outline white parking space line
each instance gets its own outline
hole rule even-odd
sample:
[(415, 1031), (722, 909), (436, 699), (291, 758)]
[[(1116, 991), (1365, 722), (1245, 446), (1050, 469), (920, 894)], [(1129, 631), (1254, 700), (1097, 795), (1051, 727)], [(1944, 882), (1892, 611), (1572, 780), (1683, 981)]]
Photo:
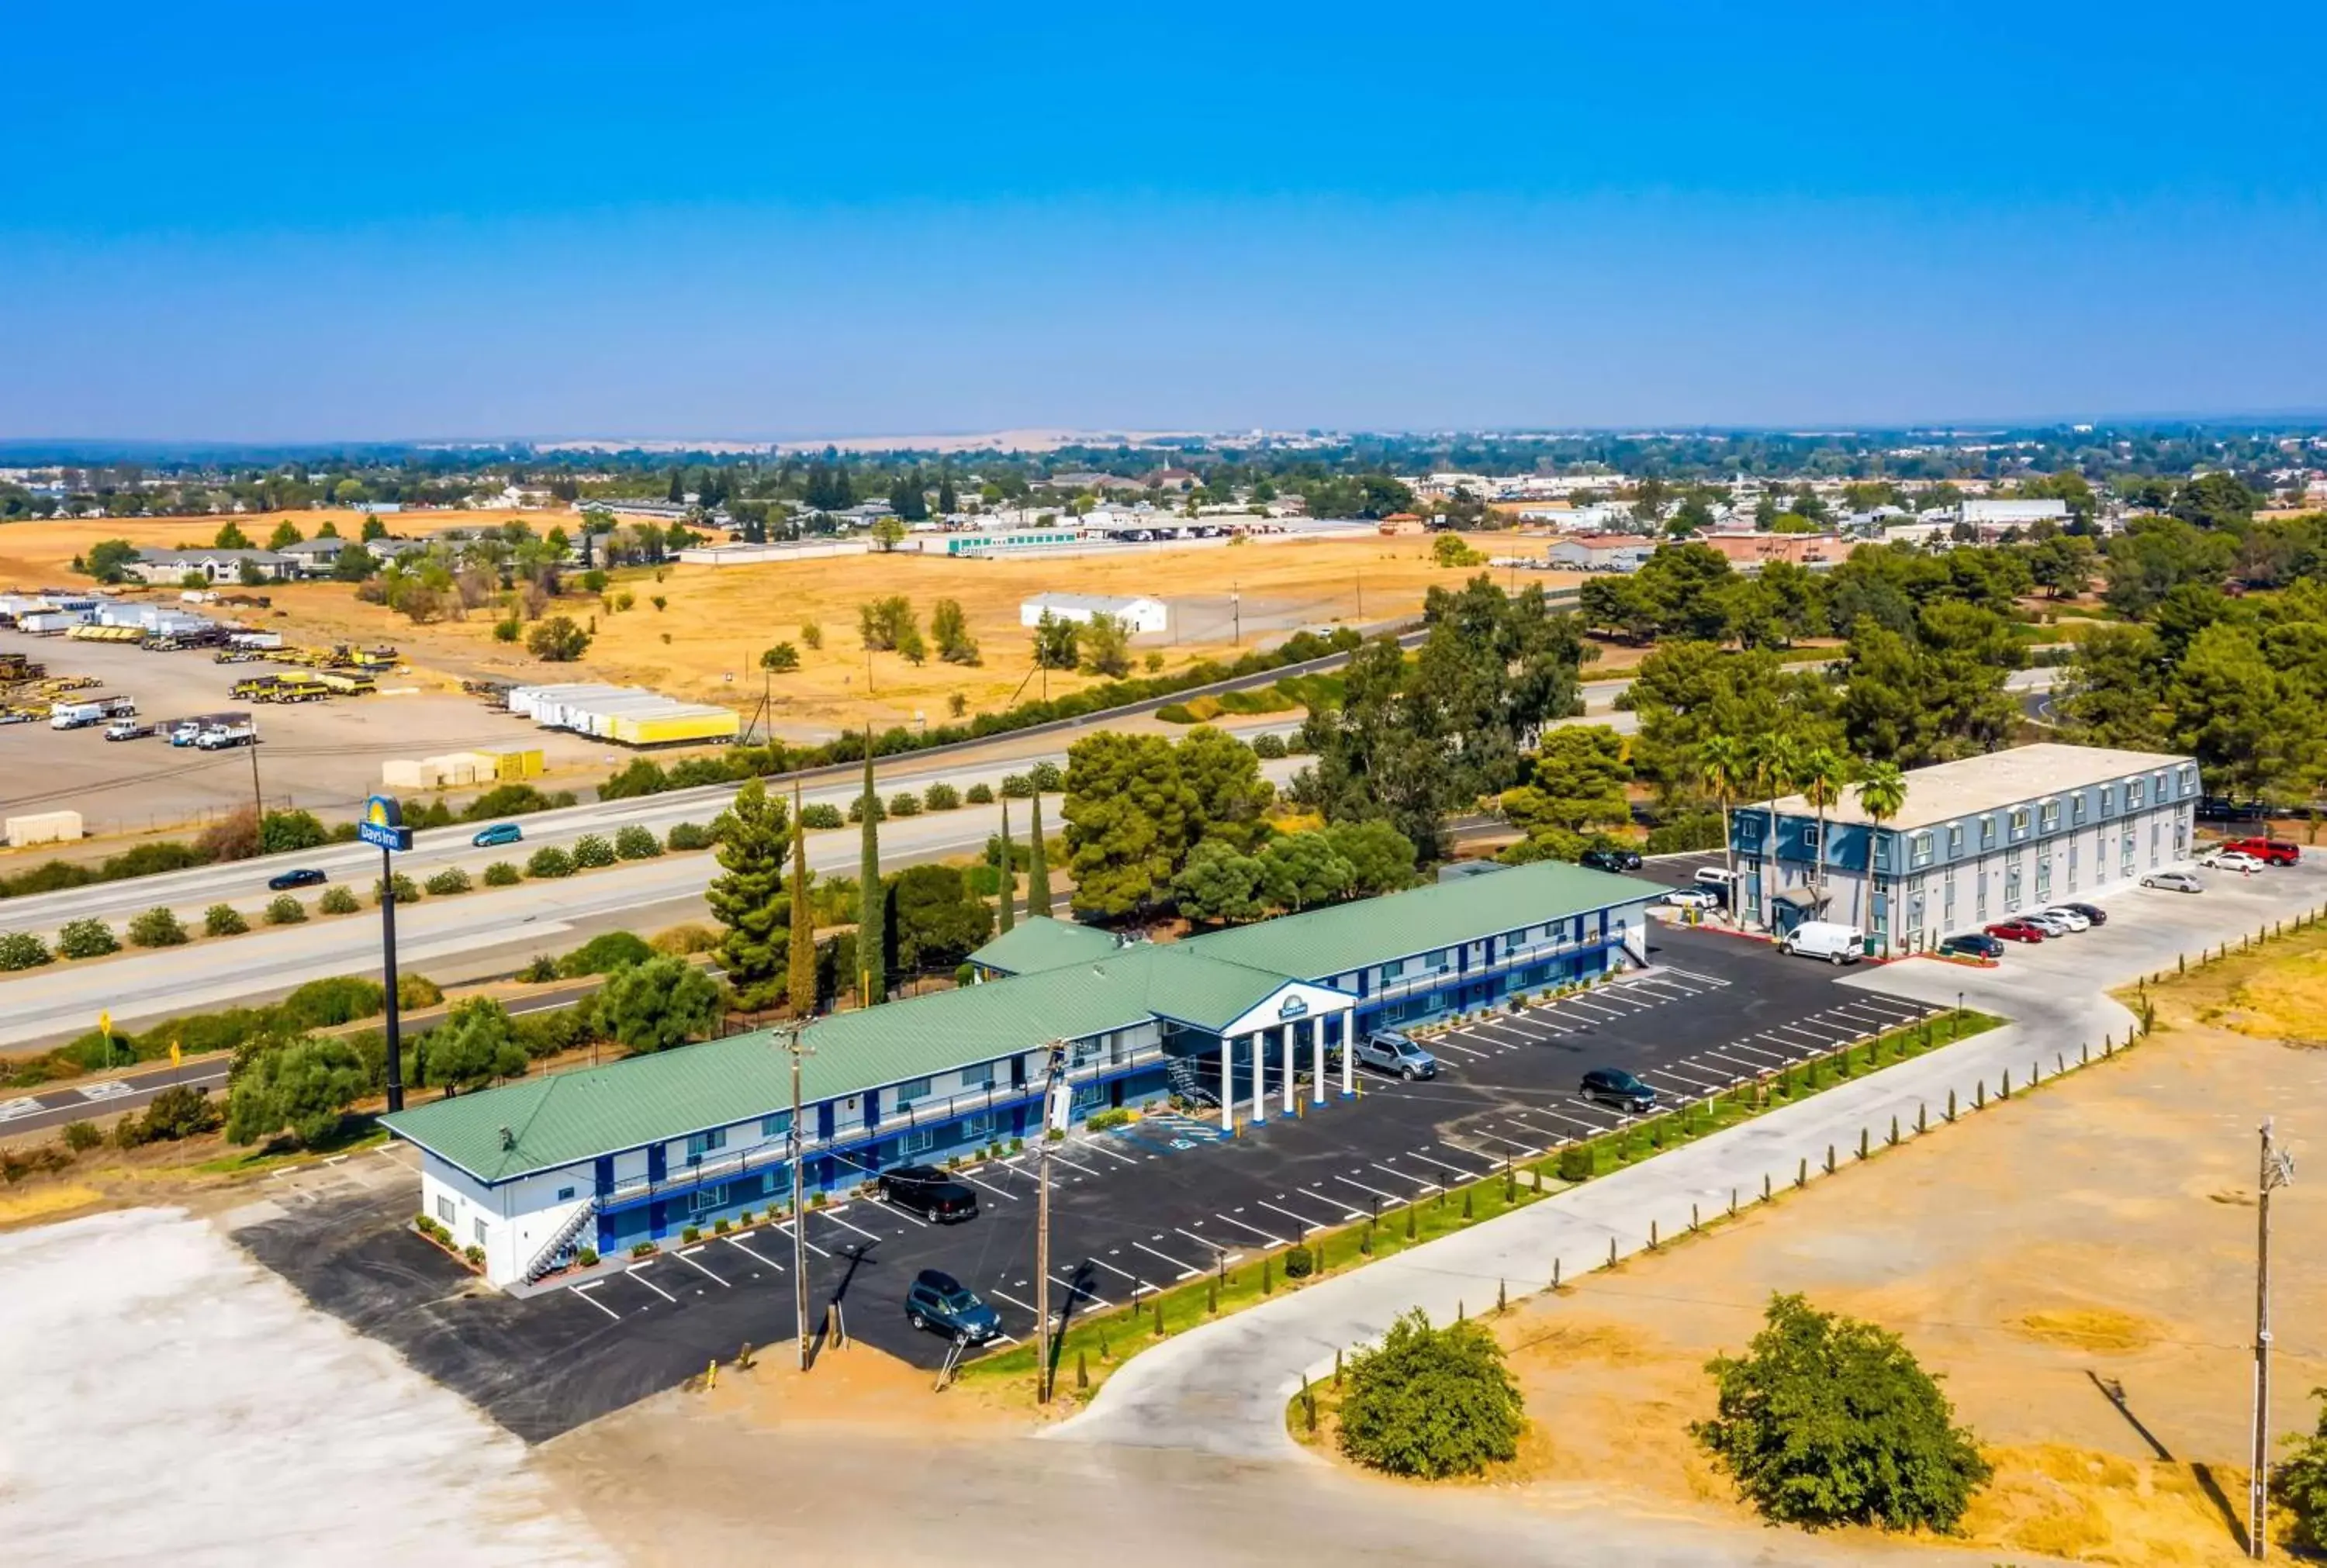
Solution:
[(1433, 1043), (1443, 1049), (1453, 1050), (1463, 1055), (1469, 1056), (1478, 1059), (1485, 1059), (1487, 1053), (1466, 1047), (1456, 1045), (1443, 1036)]
[[(810, 1251), (815, 1253), (820, 1257), (828, 1259), (834, 1255), (811, 1241), (807, 1241), (803, 1234), (802, 1244)], [(775, 1227), (788, 1235), (793, 1234), (793, 1222), (788, 1221)]]
[(1888, 1013), (1877, 1009), (1852, 1004), (1841, 1004), (1830, 1010), (1828, 1015), (1834, 1017), (1871, 1022), (1876, 1028), (1887, 1029), (1907, 1021), (1895, 1014)]
[(693, 1254), (703, 1250), (700, 1246), (682, 1250), (674, 1255), (682, 1262), (687, 1264), (725, 1288), (732, 1288), (731, 1283), (705, 1265), (696, 1262)]
[(1536, 1039), (1520, 1024), (1497, 1020), (1481, 1022), (1470, 1026), (1472, 1030), (1500, 1043), (1534, 1044)]
[(613, 1321), (620, 1321), (621, 1314), (589, 1295), (588, 1292), (597, 1289), (603, 1281), (594, 1281), (574, 1287), (571, 1293), (593, 1306)]
[(1647, 989), (1651, 988), (1676, 993), (1683, 996), (1692, 996), (1703, 994), (1708, 987), (1679, 979), (1668, 973), (1659, 972), (1641, 975), (1637, 979), (1623, 983), (1626, 989)]
[(1573, 1134), (1556, 1128), (1544, 1128), (1536, 1126), (1512, 1113), (1506, 1124), (1543, 1142), (1547, 1147), (1571, 1141)]
[(1054, 1163), (1066, 1166), (1085, 1175), (1096, 1175), (1100, 1173), (1103, 1168), (1080, 1164), (1053, 1151), (1049, 1157)]
[(1706, 975), (1673, 966), (1660, 966), (1655, 972), (1658, 976), (1696, 982), (1710, 989), (1727, 987), (1732, 982), (1718, 976)]
[(1461, 1178), (1470, 1179), (1487, 1173), (1437, 1159), (1419, 1151), (1409, 1151), (1401, 1156), (1421, 1161), (1450, 1172)]
[(1476, 1135), (1507, 1144), (1511, 1148), (1518, 1151), (1519, 1158), (1530, 1158), (1539, 1153), (1539, 1150), (1479, 1128)]
[(1629, 1007), (1637, 1012), (1649, 1011), (1668, 999), (1661, 998), (1644, 998), (1630, 994), (1628, 988), (1621, 986), (1603, 986), (1594, 993), (1593, 1001)]
[(1772, 1052), (1752, 1045), (1743, 1040), (1731, 1042), (1721, 1049), (1724, 1050), (1733, 1050), (1765, 1059), (1769, 1061), (1782, 1062), (1790, 1059), (1781, 1053)]
[(1251, 1232), (1271, 1245), (1279, 1246), (1286, 1245), (1283, 1238), (1279, 1238), (1254, 1226), (1228, 1215), (1216, 1213), (1214, 1217), (1223, 1222)]
[[(1781, 1031), (1789, 1034), (1800, 1036), (1818, 1044), (1821, 1048), (1830, 1045), (1833, 1037), (1831, 1031), (1823, 1031), (1809, 1029), (1798, 1024), (1780, 1023), (1772, 1026), (1772, 1031)], [(1771, 1031), (1764, 1031), (1765, 1035)]]
[(1613, 1117), (1612, 1124), (1606, 1125), (1590, 1122), (1584, 1124), (1593, 1126), (1594, 1131), (1606, 1131), (1630, 1125), (1632, 1118), (1626, 1115), (1572, 1095), (1565, 1101), (1569, 1106), (1590, 1113), (1594, 1116)]
[(1440, 1190), (1440, 1184), (1424, 1180), (1420, 1177), (1405, 1172), (1380, 1162), (1368, 1162), (1372, 1168), (1392, 1175), (1403, 1181), (1416, 1184), (1419, 1190), (1426, 1192)]
[(1365, 1217), (1361, 1212), (1345, 1208), (1341, 1202), (1329, 1198), (1310, 1189), (1300, 1188), (1295, 1190), (1303, 1195), (1327, 1205), (1329, 1209), (1340, 1209), (1344, 1219), (1352, 1220)]
[[(1574, 1116), (1554, 1107), (1532, 1107), (1529, 1114), (1542, 1115), (1570, 1125), (1582, 1128), (1588, 1134), (1597, 1134), (1609, 1129), (1598, 1123)], [(1536, 1130), (1523, 1121), (1519, 1124), (1532, 1131)]]
[(1685, 1059), (1680, 1062), (1670, 1064), (1659, 1070), (1685, 1081), (1696, 1081), (1704, 1087), (1724, 1087), (1731, 1082), (1730, 1078), (1705, 1068), (1691, 1059)]
[(883, 1199), (879, 1200), (884, 1211), (897, 1218), (904, 1219), (919, 1227), (929, 1228), (930, 1223), (919, 1218), (892, 1199)]
[(1182, 1261), (1145, 1244), (1135, 1242), (1131, 1246), (1161, 1260), (1173, 1267), (1177, 1272), (1176, 1278), (1182, 1281), (1194, 1276), (1201, 1271), (1184, 1265)]
[(1367, 1192), (1379, 1199), (1395, 1203), (1402, 1200), (1399, 1195), (1388, 1192), (1350, 1178), (1336, 1175), (1332, 1179)]
[(1572, 997), (1561, 1005), (1581, 1010), (1611, 1019), (1622, 1019), (1631, 1015), (1626, 1012), (1596, 1004), (1576, 997)]
[(1562, 1037), (1580, 1032), (1579, 1029), (1556, 1021), (1543, 1010), (1533, 1010), (1525, 1015), (1525, 1026), (1530, 1033), (1540, 1030)]
[(626, 1275), (667, 1301), (676, 1304), (676, 1298), (644, 1278), (641, 1270), (648, 1265), (644, 1264), (630, 1267), (623, 1271)]
[(826, 1212), (823, 1217), (830, 1222), (840, 1226), (875, 1242), (883, 1239), (878, 1234), (854, 1224), (843, 1218), (836, 1213)]
[(1002, 1291), (997, 1287), (989, 1290), (986, 1293), (1016, 1307), (1036, 1321), (1038, 1328), (1041, 1324), (1041, 1320), (1033, 1307)]
[(1732, 1048), (1708, 1049), (1699, 1054), (1703, 1058), (1750, 1076), (1766, 1069), (1766, 1065), (1741, 1056), (1732, 1057), (1725, 1052)]
[(1087, 1142), (1077, 1145), (1079, 1150), (1099, 1154), (1124, 1163), (1135, 1165), (1140, 1162), (1107, 1148), (1098, 1142)]
[(1268, 1209), (1293, 1219), (1304, 1229), (1316, 1229), (1324, 1227), (1331, 1221), (1322, 1221), (1284, 1208), (1276, 1204), (1262, 1200), (1257, 1206)]
[(732, 1237), (721, 1238), (729, 1245), (737, 1248), (763, 1265), (780, 1273), (785, 1272), (783, 1266), (762, 1255), (742, 1240)]
[(1017, 1196), (966, 1172), (956, 1172), (957, 1179), (964, 1181), (1003, 1198), (1006, 1200), (1017, 1201)]
[(1225, 1261), (1231, 1256), (1227, 1246), (1190, 1230), (1175, 1227), (1177, 1233), (1210, 1248)]
[(1093, 1266), (1105, 1269), (1132, 1283), (1133, 1288), (1130, 1293), (1135, 1300), (1144, 1291), (1154, 1289), (1139, 1277), (1114, 1265), (1095, 1256), (1089, 1256), (1083, 1261)]
[(1104, 1309), (1112, 1310), (1114, 1304), (1098, 1296), (1086, 1286), (1078, 1283), (1070, 1278), (1063, 1278), (1055, 1274), (1050, 1276), (1052, 1283), (1065, 1289), (1070, 1293), (1068, 1305), (1070, 1310), (1077, 1299), (1089, 1302)]

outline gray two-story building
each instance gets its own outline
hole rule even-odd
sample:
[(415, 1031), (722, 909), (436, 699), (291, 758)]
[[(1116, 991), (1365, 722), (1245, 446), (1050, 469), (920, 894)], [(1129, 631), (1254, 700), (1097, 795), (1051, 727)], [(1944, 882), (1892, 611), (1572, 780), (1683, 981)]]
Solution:
[(1898, 954), (1926, 949), (1942, 938), (2019, 912), (2112, 891), (2188, 859), (2200, 785), (2197, 765), (2185, 756), (2043, 742), (1910, 771), (1902, 809), (1884, 821), (1870, 817), (1852, 788), (1821, 814), (1800, 794), (1732, 810), (1731, 844), (1742, 878), (1737, 906), (1743, 923), (1782, 933), (1807, 919), (1826, 919), (1855, 926), (1867, 932), (1877, 953)]

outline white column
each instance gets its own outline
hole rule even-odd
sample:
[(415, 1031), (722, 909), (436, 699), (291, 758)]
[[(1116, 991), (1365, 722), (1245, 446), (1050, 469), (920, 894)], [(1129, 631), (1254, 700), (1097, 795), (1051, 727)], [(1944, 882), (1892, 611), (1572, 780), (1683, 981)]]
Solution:
[(1251, 1120), (1257, 1124), (1265, 1121), (1267, 1114), (1266, 1097), (1262, 1036), (1257, 1031), (1240, 1038), (1248, 1042), (1252, 1071), (1252, 1105)]
[(1319, 1014), (1312, 1021), (1313, 1104), (1322, 1106), (1326, 1102), (1325, 1056), (1326, 1015)]
[(1343, 1033), (1343, 1041), (1341, 1093), (1345, 1096), (1354, 1095), (1355, 1004), (1351, 1004), (1341, 1011), (1341, 1023)]
[(1232, 1041), (1224, 1035), (1221, 1040), (1220, 1056), (1221, 1122), (1224, 1134), (1233, 1134), (1236, 1121), (1235, 1095), (1232, 1062)]
[(1294, 1115), (1296, 1110), (1295, 1060), (1296, 1055), (1293, 1023), (1283, 1023), (1276, 1027), (1280, 1039), (1280, 1059), (1282, 1067), (1284, 1115)]

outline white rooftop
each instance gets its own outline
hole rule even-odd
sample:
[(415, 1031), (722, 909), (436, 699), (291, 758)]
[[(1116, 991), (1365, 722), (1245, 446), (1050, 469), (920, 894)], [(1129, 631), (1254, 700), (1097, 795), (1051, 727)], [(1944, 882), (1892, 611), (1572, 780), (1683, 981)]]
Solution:
[[(2051, 794), (2189, 761), (2180, 755), (2042, 742), (1911, 770), (1904, 775), (1907, 786), (1903, 809), (1885, 826), (1899, 829), (1920, 827), (2042, 798)], [(1860, 806), (1855, 788), (1847, 787), (1826, 813), (1828, 822), (1865, 825), (1873, 822)], [(1795, 794), (1778, 800), (1778, 814), (1813, 817), (1817, 811), (1803, 795)]]

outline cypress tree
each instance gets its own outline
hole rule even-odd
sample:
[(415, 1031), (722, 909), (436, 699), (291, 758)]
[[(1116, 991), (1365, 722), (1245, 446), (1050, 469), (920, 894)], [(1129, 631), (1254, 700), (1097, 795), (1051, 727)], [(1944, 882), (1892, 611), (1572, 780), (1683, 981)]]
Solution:
[(784, 978), (777, 949), (781, 903), (785, 820), (781, 798), (771, 802), (761, 781), (754, 778), (741, 787), (731, 807), (722, 815), (715, 857), (722, 872), (710, 882), (705, 895), (712, 915), (726, 929), (716, 950), (739, 1008), (754, 1012), (775, 1004)]
[(869, 1006), (885, 1001), (885, 899), (881, 876), (876, 816), (879, 804), (875, 782), (873, 733), (868, 723), (863, 793), (862, 851), (860, 865), (860, 910), (856, 939), (861, 1005)]
[(800, 819), (800, 789), (796, 779), (793, 826), (790, 921), (788, 936), (788, 992), (792, 1012), (799, 1017), (814, 1013), (817, 998), (817, 968), (814, 938), (814, 917), (810, 900), (804, 827)]
[(1038, 789), (1032, 798), (1032, 840), (1028, 891), (1029, 915), (1050, 916), (1053, 910), (1040, 807), (1040, 796)]
[(1007, 797), (1001, 801), (1001, 822), (1000, 904), (997, 925), (999, 933), (1008, 933), (1014, 926), (1015, 883), (1014, 857), (1008, 816)]

